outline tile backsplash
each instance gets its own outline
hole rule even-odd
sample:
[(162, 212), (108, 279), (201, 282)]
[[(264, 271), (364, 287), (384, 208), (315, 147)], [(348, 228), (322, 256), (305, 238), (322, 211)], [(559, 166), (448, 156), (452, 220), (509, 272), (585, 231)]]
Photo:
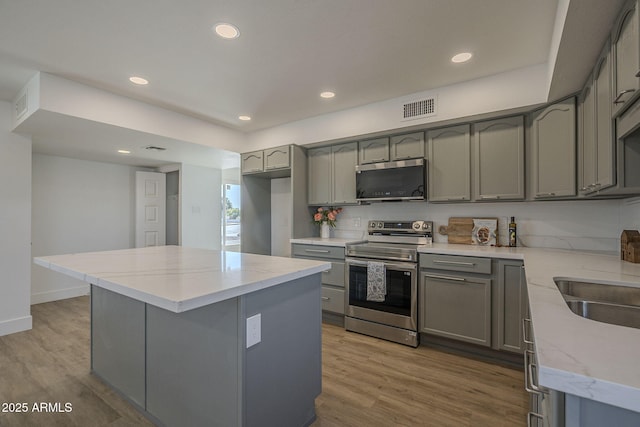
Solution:
[(499, 240), (502, 245), (507, 245), (507, 228), (510, 217), (514, 216), (517, 224), (518, 238), (518, 246), (604, 251), (618, 251), (620, 232), (626, 228), (640, 229), (640, 198), (620, 200), (557, 201), (456, 204), (436, 204), (425, 202), (403, 202), (379, 203), (361, 206), (346, 206), (338, 219), (337, 226), (333, 231), (334, 237), (356, 238), (363, 237), (366, 233), (367, 222), (371, 219), (398, 220), (422, 219), (434, 221), (434, 242), (447, 242), (447, 237), (437, 232), (439, 225), (447, 225), (449, 217), (495, 217), (499, 219)]

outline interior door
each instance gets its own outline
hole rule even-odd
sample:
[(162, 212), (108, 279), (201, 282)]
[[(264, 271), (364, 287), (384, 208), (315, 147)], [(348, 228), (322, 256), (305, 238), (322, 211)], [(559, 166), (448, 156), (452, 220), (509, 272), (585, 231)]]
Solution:
[(165, 245), (166, 235), (166, 178), (164, 173), (148, 172), (136, 171), (136, 204), (135, 215), (136, 219), (135, 232), (136, 236), (135, 241), (135, 247), (161, 246)]

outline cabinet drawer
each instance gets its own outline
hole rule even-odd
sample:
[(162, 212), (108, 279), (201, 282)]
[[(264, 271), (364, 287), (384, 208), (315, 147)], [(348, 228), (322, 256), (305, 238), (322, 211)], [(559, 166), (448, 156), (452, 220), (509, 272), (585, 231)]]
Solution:
[(482, 274), (491, 274), (491, 259), (489, 258), (472, 257), (453, 255), (427, 254), (420, 254), (419, 264), (421, 269), (422, 268), (467, 272)]
[(331, 265), (332, 265), (331, 269), (322, 273), (322, 284), (325, 284), (337, 286), (344, 287), (345, 279), (345, 262), (332, 262)]
[(322, 310), (340, 314), (345, 314), (345, 291), (341, 289), (337, 289), (329, 287), (323, 286), (321, 291), (322, 295)]
[(344, 260), (345, 254), (345, 247), (322, 246), (320, 245), (298, 244), (292, 244), (292, 254), (294, 257), (317, 258), (326, 258)]

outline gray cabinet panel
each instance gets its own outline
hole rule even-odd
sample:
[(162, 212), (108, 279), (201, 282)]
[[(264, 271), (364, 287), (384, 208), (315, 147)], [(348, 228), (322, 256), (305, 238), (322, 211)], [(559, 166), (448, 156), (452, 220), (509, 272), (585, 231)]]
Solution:
[(331, 203), (331, 175), (332, 171), (331, 156), (331, 147), (322, 147), (308, 150), (308, 203), (311, 205), (326, 205)]
[(576, 164), (575, 97), (552, 105), (533, 114), (532, 124), (532, 158), (533, 194), (536, 199), (546, 199), (562, 197), (575, 196), (576, 192)]
[(491, 274), (492, 268), (491, 259), (489, 258), (472, 257), (456, 255), (430, 254), (420, 254), (419, 263), (421, 268), (444, 270), (482, 274)]
[(419, 311), (420, 316), (420, 332), (428, 333), (489, 347), (491, 343), (491, 280), (472, 277), (462, 277), (422, 271), (421, 275), (419, 297), (421, 303)]
[(292, 244), (292, 255), (295, 257), (302, 258), (319, 259), (324, 260), (328, 258), (331, 259), (344, 260), (345, 254), (345, 247), (303, 244)]
[(332, 262), (331, 265), (332, 265), (331, 269), (322, 273), (322, 283), (325, 284), (341, 287), (344, 287), (345, 283), (345, 262)]
[(92, 285), (91, 290), (91, 360), (92, 370), (102, 378), (141, 407), (145, 408), (145, 304), (141, 302)]
[(242, 174), (262, 172), (264, 167), (263, 159), (264, 153), (262, 150), (253, 152), (245, 153), (241, 154), (241, 170)]
[(591, 82), (583, 91), (581, 97), (578, 110), (579, 130), (579, 157), (581, 169), (581, 173), (579, 177), (579, 189), (581, 193), (589, 192), (594, 186), (596, 182), (596, 133), (595, 102), (594, 89)]
[(524, 198), (524, 118), (520, 116), (483, 122), (474, 124), (475, 196), (477, 200), (515, 200)]
[(337, 145), (331, 147), (332, 157), (332, 191), (333, 195), (331, 200), (333, 204), (353, 204), (357, 203), (356, 196), (356, 178), (355, 169), (358, 159), (358, 154), (357, 143), (352, 143)]
[(453, 127), (427, 131), (429, 165), (428, 169), (429, 201), (470, 201), (470, 137), (469, 124)]
[(369, 140), (359, 142), (359, 160), (360, 164), (374, 163), (385, 162), (389, 161), (389, 138), (380, 138)]
[(613, 45), (615, 61), (615, 72), (613, 81), (615, 97), (613, 104), (613, 112), (614, 116), (618, 115), (624, 109), (637, 97), (640, 86), (638, 77), (636, 75), (640, 68), (640, 46), (638, 16), (638, 9), (636, 1), (630, 1), (624, 8), (617, 25), (613, 32)]
[(424, 132), (418, 132), (409, 134), (393, 136), (390, 140), (390, 159), (391, 161), (425, 157), (425, 147)]
[(241, 346), (239, 326), (238, 299), (232, 299), (182, 313), (174, 313), (149, 305), (147, 311), (147, 411), (168, 426), (229, 426), (240, 425), (241, 396)]
[(497, 337), (496, 344), (498, 349), (514, 352), (522, 354), (525, 349), (522, 333), (522, 323), (527, 311), (527, 299), (523, 265), (521, 261), (498, 260), (498, 267), (497, 298), (497, 306), (493, 308), (497, 311)]
[(345, 315), (345, 293), (344, 289), (337, 289), (332, 287), (324, 286), (322, 288), (322, 310), (332, 312), (338, 314)]
[(284, 146), (265, 150), (264, 151), (264, 171), (270, 170), (290, 167), (290, 146)]
[(608, 43), (598, 65), (595, 70), (596, 123), (596, 158), (597, 160), (595, 176), (598, 190), (606, 188), (615, 184), (614, 150), (614, 139), (612, 119), (612, 92), (611, 81), (612, 75), (611, 71), (612, 65), (610, 50)]

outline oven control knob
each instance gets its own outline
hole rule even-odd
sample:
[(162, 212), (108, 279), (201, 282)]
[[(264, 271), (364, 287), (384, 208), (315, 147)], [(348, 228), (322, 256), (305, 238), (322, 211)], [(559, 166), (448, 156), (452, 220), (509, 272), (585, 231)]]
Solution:
[(378, 222), (378, 225), (377, 223), (378, 228), (382, 229), (383, 228), (383, 224), (382, 222)]
[(414, 230), (419, 231), (421, 227), (421, 222), (417, 221), (415, 221), (414, 223), (413, 221), (412, 227)]
[(430, 228), (428, 224), (428, 222), (427, 224), (426, 222), (422, 224), (422, 228), (426, 230), (428, 230)]

